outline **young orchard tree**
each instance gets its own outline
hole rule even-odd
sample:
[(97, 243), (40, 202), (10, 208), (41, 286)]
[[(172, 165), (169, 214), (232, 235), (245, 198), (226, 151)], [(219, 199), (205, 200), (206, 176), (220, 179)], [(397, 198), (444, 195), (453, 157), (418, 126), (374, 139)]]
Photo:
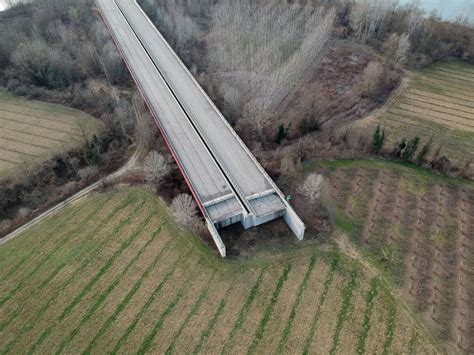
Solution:
[(150, 185), (157, 186), (161, 183), (168, 173), (169, 173), (170, 169), (169, 165), (165, 158), (162, 155), (155, 151), (151, 151), (144, 159), (144, 169), (146, 180)]
[(198, 213), (196, 204), (193, 199), (189, 194), (180, 194), (174, 198), (172, 202), (170, 207), (173, 215), (177, 223), (182, 226), (192, 230), (196, 228), (199, 220), (197, 212)]

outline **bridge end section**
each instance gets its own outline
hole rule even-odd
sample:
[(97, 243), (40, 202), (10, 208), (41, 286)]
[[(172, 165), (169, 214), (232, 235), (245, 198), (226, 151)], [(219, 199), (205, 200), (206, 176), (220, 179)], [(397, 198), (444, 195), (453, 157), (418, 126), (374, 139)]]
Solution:
[(288, 205), (284, 215), (283, 217), (285, 221), (288, 225), (292, 231), (299, 240), (303, 240), (306, 228), (306, 227), (304, 223), (296, 213), (291, 206)]
[(221, 238), (219, 233), (213, 222), (210, 219), (206, 218), (206, 224), (209, 231), (220, 254), (222, 258), (226, 257), (226, 248), (224, 243)]

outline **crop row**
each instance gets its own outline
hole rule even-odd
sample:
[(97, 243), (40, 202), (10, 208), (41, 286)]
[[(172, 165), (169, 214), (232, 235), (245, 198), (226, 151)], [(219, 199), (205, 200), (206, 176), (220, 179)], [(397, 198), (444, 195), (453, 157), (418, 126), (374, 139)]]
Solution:
[(430, 102), (435, 102), (439, 104), (441, 103), (444, 105), (453, 105), (453, 107), (459, 107), (465, 110), (467, 109), (470, 110), (474, 108), (474, 104), (469, 99), (465, 98), (460, 98), (448, 93), (443, 94), (439, 94), (427, 91), (421, 90), (412, 87), (407, 90), (404, 96), (408, 99), (412, 97), (417, 97), (422, 98), (426, 100), (430, 100)]
[[(173, 275), (180, 262), (179, 257), (168, 269), (158, 284), (153, 290), (151, 294), (130, 323), (127, 327), (125, 331), (118, 340), (112, 349), (111, 354), (116, 354), (126, 342), (132, 333), (136, 328), (139, 321), (142, 317), (149, 309), (154, 302), (160, 295), (163, 289)], [(85, 353), (87, 354), (91, 353), (91, 350), (95, 344), (98, 338), (104, 331), (102, 328), (94, 338), (93, 341), (89, 344)], [(111, 321), (107, 321), (105, 326), (111, 324)]]
[(39, 112), (35, 110), (31, 110), (23, 109), (21, 111), (13, 109), (7, 105), (3, 104), (0, 110), (3, 117), (7, 115), (11, 117), (16, 117), (19, 122), (28, 123), (33, 119), (40, 122), (43, 121), (49, 124), (60, 125), (64, 126), (77, 131), (78, 127), (72, 122), (72, 116), (71, 121), (67, 121), (63, 119), (55, 119), (53, 115), (48, 111), (47, 114)]
[[(34, 352), (52, 333), (60, 323), (63, 320), (79, 305), (83, 297), (87, 295), (98, 280), (108, 271), (115, 261), (132, 242), (138, 235), (134, 233), (123, 241), (120, 246), (99, 270), (86, 284), (78, 294), (77, 292), (73, 299), (60, 314), (60, 315), (53, 323), (48, 325), (33, 343), (30, 349), (30, 352)], [(139, 215), (145, 204), (145, 201), (141, 201), (128, 216), (118, 223), (111, 233), (103, 239), (103, 241), (97, 247), (97, 252), (102, 249), (113, 236), (119, 235), (124, 227), (130, 224), (135, 217)], [(89, 260), (85, 259), (78, 271), (81, 271), (89, 262)], [(151, 213), (144, 222), (148, 222), (152, 215)]]
[(299, 305), (300, 305), (303, 293), (306, 289), (310, 278), (316, 264), (316, 257), (312, 256), (305, 274), (303, 280), (298, 288), (297, 292), (296, 299), (292, 306), (291, 312), (279, 343), (279, 347), (278, 351), (280, 354), (284, 352), (294, 321), (296, 317), (296, 313)]
[(73, 122), (68, 122), (51, 119), (50, 116), (39, 116), (35, 114), (30, 114), (20, 113), (2, 107), (0, 111), (1, 116), (0, 117), (15, 121), (19, 123), (28, 124), (32, 123), (36, 126), (50, 129), (54, 129), (60, 131), (66, 131), (73, 134), (75, 133), (79, 133), (79, 129), (77, 125)]
[(15, 125), (7, 124), (2, 126), (1, 130), (6, 133), (9, 134), (8, 132), (13, 132), (13, 134), (18, 134), (23, 135), (29, 137), (29, 136), (44, 139), (58, 143), (62, 143), (66, 144), (71, 142), (67, 138), (61, 139), (61, 137), (67, 137), (64, 135), (53, 135), (48, 131), (41, 133), (41, 130), (30, 127), (29, 128), (24, 126), (20, 127), (16, 127)]
[[(17, 332), (14, 337), (6, 346), (2, 353), (8, 353), (10, 348), (26, 335), (30, 331), (32, 330), (45, 314), (47, 314), (51, 306), (58, 300), (61, 295), (61, 291), (64, 286), (72, 283), (82, 271), (89, 261), (86, 257), (80, 264), (57, 290), (57, 291), (49, 295), (48, 302), (44, 303), (38, 311), (34, 315), (32, 319), (22, 325), (20, 331)], [(115, 222), (114, 215), (130, 205), (136, 202), (136, 199), (127, 197), (108, 215), (108, 219), (106, 218), (96, 226), (92, 232), (87, 235), (91, 237), (100, 232), (106, 223)], [(110, 233), (101, 243), (96, 246), (95, 251), (97, 255), (114, 234)], [(115, 230), (119, 230), (125, 224), (126, 220), (118, 224), (119, 227)]]
[[(3, 259), (4, 263), (0, 264), (2, 271), (9, 263), (13, 265), (8, 271), (4, 272), (0, 275), (0, 283), (4, 284), (4, 282), (10, 278), (14, 274), (18, 273), (27, 262), (31, 260), (32, 257), (36, 255), (35, 248), (34, 248), (21, 257), (18, 261), (7, 258)], [(56, 224), (52, 227), (49, 223), (44, 225), (49, 227), (48, 232), (50, 239), (54, 239), (50, 237), (56, 237), (63, 232), (63, 228), (71, 223), (77, 215), (87, 208), (86, 206), (81, 206), (81, 208), (77, 208), (73, 210), (68, 211), (60, 216)], [(37, 248), (38, 242), (42, 238), (37, 238), (32, 241), (34, 243), (33, 246)], [(5, 245), (5, 248), (9, 248), (13, 243)], [(24, 237), (31, 239), (31, 233)]]
[(418, 84), (433, 85), (436, 87), (443, 88), (444, 91), (448, 91), (451, 94), (462, 97), (469, 97), (474, 91), (471, 90), (463, 86), (461, 86), (434, 78), (424, 76), (426, 77), (418, 77)]
[[(113, 291), (119, 284), (122, 279), (126, 276), (129, 271), (135, 264), (159, 234), (161, 233), (162, 225), (160, 225), (151, 235), (151, 237), (139, 250), (128, 263), (126, 266), (109, 286), (97, 297), (96, 301), (90, 309), (86, 313), (77, 326), (70, 332), (66, 338), (62, 340), (57, 353), (63, 352), (65, 348), (79, 332), (80, 328), (88, 322)], [(151, 220), (151, 218), (156, 211), (153, 211), (151, 215), (144, 221), (140, 227), (135, 230), (131, 238), (135, 238), (141, 234)], [(105, 266), (100, 271), (106, 270)], [(111, 263), (113, 263), (112, 259)]]
[(441, 115), (426, 111), (422, 112), (417, 112), (414, 110), (409, 110), (399, 107), (395, 107), (387, 111), (391, 114), (409, 118), (416, 120), (423, 119), (430, 122), (435, 122), (439, 124), (444, 124), (455, 127), (469, 129), (469, 130), (474, 128), (474, 123), (472, 124), (468, 121), (464, 119)]
[(331, 261), (331, 266), (323, 285), (323, 290), (319, 298), (318, 303), (317, 309), (314, 315), (309, 328), (310, 329), (309, 333), (304, 342), (303, 354), (308, 354), (315, 335), (317, 330), (318, 323), (321, 317), (323, 311), (323, 307), (334, 278), (334, 275), (339, 266), (340, 260), (339, 255), (335, 254)]
[(356, 270), (352, 270), (350, 274), (350, 279), (343, 291), (342, 296), (342, 303), (341, 308), (337, 317), (336, 329), (334, 333), (332, 346), (330, 352), (331, 355), (335, 354), (340, 341), (341, 334), (342, 328), (347, 319), (353, 305), (352, 303), (353, 293), (357, 285), (358, 272)]
[(451, 110), (455, 114), (460, 113), (465, 114), (471, 117), (474, 116), (474, 108), (464, 105), (459, 104), (445, 98), (442, 100), (424, 95), (417, 94), (410, 92), (402, 97), (398, 102), (403, 102), (407, 104), (411, 104), (415, 103), (425, 108), (437, 107), (435, 108), (449, 114)]
[(457, 69), (455, 70), (442, 66), (444, 67), (437, 67), (435, 71), (436, 72), (445, 73), (445, 75), (448, 74), (453, 77), (462, 79), (469, 80), (474, 83), (474, 72), (466, 70), (461, 70)]
[(152, 347), (154, 342), (157, 335), (160, 331), (167, 317), (173, 312), (176, 307), (178, 303), (185, 294), (190, 286), (193, 279), (198, 271), (196, 267), (189, 275), (187, 279), (172, 299), (167, 305), (163, 312), (159, 315), (158, 319), (154, 325), (151, 330), (146, 336), (139, 348), (136, 354), (144, 354), (148, 352)]
[(467, 87), (474, 88), (474, 81), (469, 78), (469, 76), (462, 76), (450, 74), (440, 71), (429, 71), (429, 77), (431, 77), (445, 81), (456, 84), (462, 85)]
[[(17, 282), (14, 288), (5, 296), (0, 299), (0, 307), (12, 297), (19, 291), (34, 277), (42, 271), (43, 266), (47, 265), (54, 255), (68, 242), (68, 238), (63, 237), (57, 242), (52, 251), (42, 257), (40, 262), (26, 275), (26, 277), (19, 282)], [(95, 214), (100, 211), (107, 201), (106, 198), (102, 203), (98, 204), (95, 209), (91, 210), (89, 214), (78, 225), (70, 234), (70, 238), (74, 238), (82, 231), (84, 227)], [(64, 266), (63, 264), (60, 264), (59, 267)], [(53, 273), (57, 273), (56, 269)]]
[(362, 331), (360, 335), (357, 350), (357, 354), (364, 354), (366, 350), (366, 341), (371, 328), (371, 324), (370, 322), (374, 307), (375, 300), (378, 294), (380, 285), (378, 278), (371, 279), (371, 286), (366, 298), (366, 308), (364, 314), (363, 324), (362, 327)]
[(432, 103), (422, 99), (411, 97), (413, 98), (405, 99), (403, 98), (398, 101), (398, 107), (408, 107), (408, 109), (414, 111), (418, 110), (432, 112), (441, 114), (455, 118), (470, 120), (474, 119), (474, 112), (469, 112), (466, 108), (462, 109), (457, 107), (453, 108), (448, 107), (439, 103)]
[(12, 147), (8, 145), (4, 145), (0, 144), (0, 150), (3, 151), (10, 153), (14, 155), (18, 155), (18, 158), (25, 157), (33, 158), (37, 158), (41, 156), (41, 153), (38, 153), (36, 150), (32, 149), (28, 149), (28, 151), (18, 149), (21, 147)]
[(70, 135), (74, 135), (78, 134), (78, 131), (74, 129), (70, 129), (62, 128), (57, 124), (53, 125), (49, 125), (41, 124), (38, 120), (34, 121), (26, 120), (20, 120), (9, 117), (2, 115), (0, 118), (1, 121), (11, 122), (13, 124), (18, 127), (27, 126), (49, 131), (56, 133), (59, 132), (63, 134)]

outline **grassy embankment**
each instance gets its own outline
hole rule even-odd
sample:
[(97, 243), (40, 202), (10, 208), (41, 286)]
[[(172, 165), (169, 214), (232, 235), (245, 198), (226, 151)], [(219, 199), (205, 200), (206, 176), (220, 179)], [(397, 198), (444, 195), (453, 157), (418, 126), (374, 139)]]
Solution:
[(321, 352), (340, 353), (355, 352), (380, 353), (384, 351), (402, 353), (411, 349), (420, 352), (432, 351), (431, 346), (418, 327), (401, 309), (388, 289), (366, 274), (360, 265), (336, 252), (324, 252), (309, 241), (271, 255), (258, 252), (254, 256), (236, 260), (222, 260), (196, 237), (178, 230), (163, 203), (146, 190), (135, 188), (100, 194), (81, 201), (0, 248), (0, 354), (26, 353), (133, 353), (137, 352), (194, 353), (279, 352), (292, 353)]

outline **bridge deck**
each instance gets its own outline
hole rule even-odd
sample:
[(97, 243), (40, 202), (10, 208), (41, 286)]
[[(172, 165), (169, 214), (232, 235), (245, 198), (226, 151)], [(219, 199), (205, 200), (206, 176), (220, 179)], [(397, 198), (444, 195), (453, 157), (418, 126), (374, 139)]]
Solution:
[(134, 1), (126, 0), (115, 0), (118, 6), (165, 80), (169, 85), (205, 142), (209, 145), (210, 149), (218, 162), (224, 170), (231, 183), (244, 200), (244, 204), (257, 216), (274, 212), (285, 207), (278, 195), (268, 197), (261, 202), (258, 211), (253, 208), (253, 204), (247, 204), (247, 197), (273, 188), (271, 183), (247, 148), (222, 116), (219, 111), (198, 84), (147, 16)]
[[(230, 126), (135, 1), (125, 0), (96, 0), (101, 13), (113, 36), (116, 43), (159, 126), (208, 223), (220, 226), (241, 221), (244, 227), (260, 224), (283, 215), (300, 239), (304, 231), (304, 225), (284, 199), (281, 193), (273, 182)], [(211, 234), (216, 235), (214, 226), (211, 227)]]

